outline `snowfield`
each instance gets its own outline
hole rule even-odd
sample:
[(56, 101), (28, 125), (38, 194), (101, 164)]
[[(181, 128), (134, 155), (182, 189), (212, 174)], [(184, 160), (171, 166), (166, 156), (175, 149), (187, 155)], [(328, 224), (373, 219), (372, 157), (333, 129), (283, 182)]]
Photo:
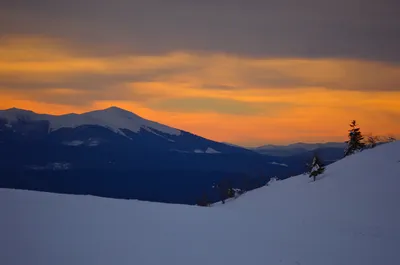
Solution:
[(312, 183), (306, 175), (297, 176), (248, 193), (224, 205), (218, 204), (211, 208), (181, 205), (173, 205), (127, 200), (117, 200), (86, 196), (65, 195), (0, 189), (0, 263), (6, 265), (36, 264), (45, 265), (111, 265), (158, 265), (162, 264), (175, 265), (235, 264), (267, 265), (400, 265), (400, 141), (376, 147), (346, 158), (327, 167), (325, 173)]

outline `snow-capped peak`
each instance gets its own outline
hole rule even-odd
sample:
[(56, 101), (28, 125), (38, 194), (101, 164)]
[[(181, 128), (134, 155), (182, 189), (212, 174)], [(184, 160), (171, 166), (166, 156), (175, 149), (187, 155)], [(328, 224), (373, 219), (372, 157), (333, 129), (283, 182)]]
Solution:
[(153, 121), (147, 120), (133, 113), (123, 109), (116, 107), (111, 107), (103, 110), (94, 111), (82, 114), (83, 117), (88, 117), (89, 119), (98, 120), (100, 125), (105, 125), (111, 128), (118, 130), (122, 128), (124, 129), (128, 129), (134, 132), (138, 132), (142, 128), (149, 128), (173, 135), (179, 135), (181, 131), (161, 124)]

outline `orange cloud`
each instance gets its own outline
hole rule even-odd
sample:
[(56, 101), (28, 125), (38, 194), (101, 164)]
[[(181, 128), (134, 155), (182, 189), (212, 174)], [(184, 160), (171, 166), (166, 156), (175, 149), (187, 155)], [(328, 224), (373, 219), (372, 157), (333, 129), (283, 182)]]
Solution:
[(400, 135), (400, 111), (398, 107), (400, 100), (400, 67), (379, 62), (331, 59), (249, 58), (218, 54), (197, 54), (180, 52), (149, 56), (134, 54), (122, 57), (95, 57), (76, 52), (73, 47), (60, 40), (18, 37), (0, 41), (0, 109), (15, 107), (56, 114), (72, 112), (78, 113), (116, 105), (148, 118), (216, 140), (253, 145), (270, 142), (319, 141), (345, 140), (348, 120), (357, 119), (364, 131), (380, 134), (390, 133)]

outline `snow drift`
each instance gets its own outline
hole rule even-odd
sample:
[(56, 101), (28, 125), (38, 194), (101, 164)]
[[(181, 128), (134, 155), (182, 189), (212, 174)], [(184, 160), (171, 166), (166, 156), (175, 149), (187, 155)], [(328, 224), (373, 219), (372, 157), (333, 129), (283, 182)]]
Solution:
[(306, 175), (297, 176), (248, 193), (229, 203), (208, 208), (180, 205), (172, 205), (134, 201), (106, 199), (87, 196), (60, 195), (45, 193), (0, 189), (0, 208), (2, 213), (0, 221), (0, 263), (10, 265), (30, 264), (53, 265), (82, 264), (86, 265), (133, 264), (176, 264), (227, 264), (338, 265), (400, 265), (400, 207), (400, 142), (394, 142), (348, 157), (327, 167), (326, 172), (313, 183)]

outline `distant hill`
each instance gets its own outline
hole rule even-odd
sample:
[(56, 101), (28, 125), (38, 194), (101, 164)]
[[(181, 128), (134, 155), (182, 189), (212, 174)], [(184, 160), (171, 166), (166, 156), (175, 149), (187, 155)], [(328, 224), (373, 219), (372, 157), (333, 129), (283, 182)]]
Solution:
[(344, 150), (345, 146), (345, 143), (335, 142), (329, 142), (325, 143), (297, 143), (286, 145), (264, 145), (259, 147), (253, 148), (249, 148), (249, 149), (264, 155), (284, 157), (290, 156), (297, 155), (311, 151), (319, 152), (317, 150), (330, 149), (330, 150), (339, 149)]

